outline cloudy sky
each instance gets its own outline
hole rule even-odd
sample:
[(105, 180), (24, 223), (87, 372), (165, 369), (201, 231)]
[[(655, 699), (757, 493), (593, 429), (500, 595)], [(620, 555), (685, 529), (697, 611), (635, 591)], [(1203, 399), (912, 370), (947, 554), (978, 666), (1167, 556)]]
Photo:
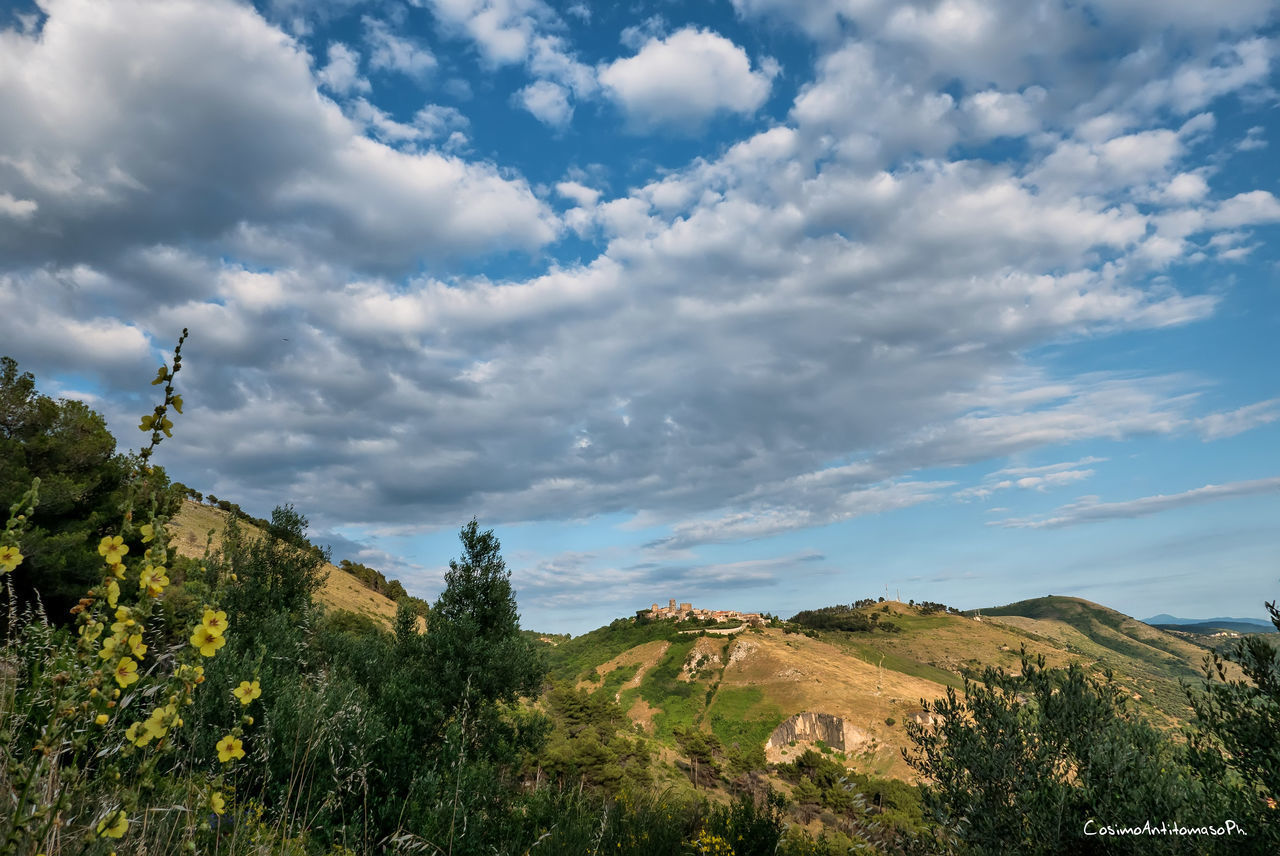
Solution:
[(577, 633), (665, 598), (779, 613), (886, 593), (971, 608), (1053, 593), (1083, 596), (1136, 615), (1258, 615), (1280, 592), (1280, 157), (1280, 15), (1273, 0), (915, 0), (750, 0), (605, 4), (565, 0), (166, 0), (43, 0), (0, 6), (0, 347), (53, 394), (89, 400), (132, 447), (156, 367), (184, 326), (192, 328), (179, 384), (189, 406), (159, 458), (175, 478), (263, 515), (287, 500), (308, 516), (317, 539), (434, 597), (461, 524), (474, 516), (500, 534), (528, 627)]

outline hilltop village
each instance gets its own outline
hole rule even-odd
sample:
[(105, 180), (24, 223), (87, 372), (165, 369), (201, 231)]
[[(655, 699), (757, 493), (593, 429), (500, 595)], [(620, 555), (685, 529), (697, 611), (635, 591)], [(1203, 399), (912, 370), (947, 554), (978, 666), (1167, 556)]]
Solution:
[(688, 602), (677, 604), (676, 599), (669, 599), (667, 607), (662, 607), (656, 602), (645, 612), (653, 620), (675, 618), (678, 622), (691, 619), (725, 622), (739, 621), (755, 626), (762, 626), (767, 622), (761, 613), (745, 613), (734, 610), (712, 610), (694, 607)]

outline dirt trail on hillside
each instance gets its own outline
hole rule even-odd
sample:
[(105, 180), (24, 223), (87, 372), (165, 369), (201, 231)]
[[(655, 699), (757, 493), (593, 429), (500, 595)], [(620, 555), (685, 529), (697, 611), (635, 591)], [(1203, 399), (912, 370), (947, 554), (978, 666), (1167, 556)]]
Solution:
[(639, 686), (644, 674), (658, 663), (670, 647), (670, 642), (665, 640), (655, 640), (635, 647), (624, 652), (597, 667), (596, 671), (601, 677), (597, 680), (581, 680), (577, 685), (577, 689), (586, 689), (590, 692), (594, 692), (603, 686), (606, 675), (621, 667), (639, 665), (635, 675), (624, 684), (615, 695), (615, 701), (620, 700), (621, 691)]

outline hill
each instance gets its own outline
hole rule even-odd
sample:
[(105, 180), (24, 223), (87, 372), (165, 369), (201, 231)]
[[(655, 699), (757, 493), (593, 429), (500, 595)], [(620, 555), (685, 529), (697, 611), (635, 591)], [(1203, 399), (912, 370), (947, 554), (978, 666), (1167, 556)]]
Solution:
[(1142, 619), (1143, 623), (1154, 626), (1159, 625), (1188, 625), (1209, 624), (1220, 626), (1224, 623), (1243, 624), (1252, 625), (1262, 629), (1261, 632), (1275, 632), (1274, 626), (1269, 620), (1250, 618), (1226, 617), (1219, 617), (1204, 619), (1198, 619), (1182, 618), (1163, 613), (1146, 619)]
[[(993, 666), (1017, 673), (1022, 649), (1056, 667), (1078, 662), (1097, 675), (1110, 668), (1121, 689), (1155, 721), (1172, 725), (1185, 721), (1190, 713), (1178, 680), (1197, 681), (1205, 649), (1102, 606), (1074, 598), (1043, 598), (965, 615), (894, 602), (840, 608), (847, 616), (867, 619), (844, 622), (849, 626), (871, 626), (868, 631), (818, 630), (783, 624), (721, 636), (690, 632), (674, 621), (638, 622), (626, 619), (545, 648), (554, 677), (615, 699), (633, 723), (675, 756), (677, 729), (695, 728), (717, 736), (730, 753), (761, 750), (772, 732), (795, 714), (816, 713), (838, 717), (845, 730), (844, 760), (855, 770), (912, 781), (915, 777), (899, 751), (909, 744), (903, 723), (920, 711), (920, 699), (934, 700)], [(803, 741), (768, 752), (770, 762), (788, 761), (806, 745)]]
[(1177, 683), (1182, 680), (1195, 682), (1203, 676), (1200, 668), (1206, 649), (1190, 640), (1153, 627), (1116, 611), (1080, 598), (1049, 596), (975, 611), (985, 620), (1007, 624), (1055, 640), (1069, 652), (1092, 659), (1097, 670), (1109, 668), (1141, 694), (1149, 694), (1154, 706), (1173, 719), (1182, 719), (1186, 712), (1186, 701)]
[(1188, 634), (1194, 636), (1211, 636), (1234, 635), (1238, 636), (1263, 633), (1273, 633), (1277, 632), (1273, 626), (1265, 627), (1248, 622), (1222, 621), (1207, 621), (1188, 624), (1151, 624), (1155, 628), (1178, 634)]
[[(317, 598), (329, 608), (346, 610), (367, 616), (389, 627), (397, 611), (397, 604), (386, 597), (365, 587), (351, 575), (332, 564), (326, 564), (327, 577)], [(217, 550), (226, 527), (226, 512), (185, 498), (181, 509), (169, 524), (171, 545), (180, 555), (197, 558), (203, 555), (206, 543), (212, 533), (212, 547)], [(242, 525), (252, 534), (260, 531), (256, 525), (241, 521)]]
[(1191, 619), (1179, 618), (1166, 614), (1162, 614), (1143, 620), (1146, 624), (1166, 631), (1204, 636), (1211, 636), (1223, 633), (1235, 633), (1241, 635), (1259, 633), (1277, 633), (1277, 628), (1269, 621), (1247, 618), (1220, 617), (1207, 619)]

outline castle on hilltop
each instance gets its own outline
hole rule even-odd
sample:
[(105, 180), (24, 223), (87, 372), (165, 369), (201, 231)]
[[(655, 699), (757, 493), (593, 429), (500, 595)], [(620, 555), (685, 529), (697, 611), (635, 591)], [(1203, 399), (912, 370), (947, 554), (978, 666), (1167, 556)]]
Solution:
[(662, 607), (655, 601), (647, 612), (652, 620), (673, 618), (679, 621), (690, 619), (712, 620), (717, 622), (728, 621), (740, 621), (755, 626), (765, 625), (765, 618), (759, 613), (745, 613), (734, 610), (711, 610), (700, 608), (695, 608), (688, 602), (678, 604), (674, 598), (668, 601), (668, 606)]

